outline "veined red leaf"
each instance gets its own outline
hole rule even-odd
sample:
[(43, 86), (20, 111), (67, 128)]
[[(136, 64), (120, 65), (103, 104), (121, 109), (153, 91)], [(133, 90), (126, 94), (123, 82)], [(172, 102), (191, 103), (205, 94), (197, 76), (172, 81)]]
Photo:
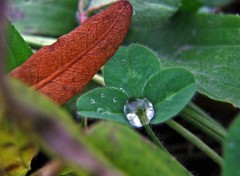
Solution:
[(121, 0), (113, 4), (105, 10), (98, 14), (88, 19), (78, 27), (69, 33), (61, 37), (53, 44), (42, 48), (33, 55), (24, 63), (10, 73), (10, 76), (20, 79), (46, 95), (58, 103), (63, 104), (73, 96), (81, 91), (92, 78), (100, 68), (116, 51), (123, 41), (130, 25), (132, 13), (132, 7), (129, 2), (125, 0)]

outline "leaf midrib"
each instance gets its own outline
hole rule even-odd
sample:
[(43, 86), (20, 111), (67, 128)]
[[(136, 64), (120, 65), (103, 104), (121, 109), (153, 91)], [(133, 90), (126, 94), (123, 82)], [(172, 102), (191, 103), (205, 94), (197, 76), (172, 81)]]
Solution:
[[(64, 65), (63, 65), (61, 69), (56, 71), (49, 76), (44, 79), (36, 84), (36, 85), (33, 86), (33, 89), (39, 89), (45, 85), (50, 81), (52, 80), (62, 73), (68, 68), (78, 61), (81, 57), (82, 57), (87, 53), (92, 50), (95, 46), (99, 44), (100, 41), (106, 37), (115, 25), (117, 22), (119, 18), (119, 15), (118, 15), (116, 19), (110, 27), (102, 37), (90, 47), (85, 52), (81, 53), (74, 58), (76, 59), (73, 59)], [(119, 13), (119, 14), (122, 13), (122, 12), (125, 8), (123, 7)]]

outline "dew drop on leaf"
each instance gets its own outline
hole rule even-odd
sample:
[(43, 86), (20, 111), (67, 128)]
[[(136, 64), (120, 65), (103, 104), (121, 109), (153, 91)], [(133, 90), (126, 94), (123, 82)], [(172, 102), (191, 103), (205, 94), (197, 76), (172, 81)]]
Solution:
[(101, 114), (105, 111), (104, 110), (103, 108), (97, 108), (97, 113)]
[(134, 99), (126, 101), (128, 102), (124, 105), (124, 113), (128, 120), (131, 125), (135, 127), (141, 127), (144, 125), (149, 124), (149, 123), (154, 116), (154, 111), (153, 104), (146, 98), (139, 99), (141, 98), (137, 99)]
[(123, 59), (121, 62), (123, 64), (127, 63), (125, 62), (127, 61)]
[(115, 103), (117, 102), (117, 98), (115, 96), (113, 99), (114, 104)]
[(120, 88), (121, 91), (125, 93), (126, 91), (122, 88)]
[(91, 104), (95, 104), (96, 103), (94, 99), (91, 99), (90, 102)]
[(105, 98), (105, 97), (104, 93), (101, 93), (101, 98)]

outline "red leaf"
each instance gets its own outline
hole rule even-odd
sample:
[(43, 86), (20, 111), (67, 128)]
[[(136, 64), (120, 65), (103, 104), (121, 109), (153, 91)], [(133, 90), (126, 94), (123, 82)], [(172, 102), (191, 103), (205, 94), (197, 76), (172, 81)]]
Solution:
[(33, 88), (39, 90), (60, 104), (64, 103), (76, 94), (80, 92), (98, 71), (103, 64), (114, 54), (123, 41), (130, 25), (132, 13), (132, 7), (128, 1), (121, 0), (113, 4), (105, 10), (98, 14), (86, 20), (83, 24), (67, 34), (61, 37), (52, 45), (43, 47), (33, 55), (23, 64), (11, 72), (10, 76), (21, 79), (28, 84), (33, 86)]

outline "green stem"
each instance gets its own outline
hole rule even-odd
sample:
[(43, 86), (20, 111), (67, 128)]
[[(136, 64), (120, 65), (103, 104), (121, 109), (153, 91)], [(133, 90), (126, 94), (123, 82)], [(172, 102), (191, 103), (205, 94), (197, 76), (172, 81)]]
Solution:
[(223, 161), (221, 157), (213, 150), (209, 147), (195, 135), (176, 122), (173, 120), (169, 120), (165, 123), (167, 123), (169, 127), (170, 127), (180, 134), (181, 135), (186, 139), (192, 143), (203, 152), (209, 157), (216, 163), (220, 166), (222, 165), (222, 161)]
[(209, 115), (205, 112), (199, 107), (192, 102), (191, 101), (188, 105), (189, 108), (198, 113), (203, 117), (210, 121), (220, 128), (226, 133), (226, 129), (218, 122), (216, 121)]
[(104, 79), (101, 75), (97, 74), (93, 77), (93, 81), (94, 81), (100, 85), (103, 86), (105, 86)]
[(29, 35), (21, 34), (25, 41), (30, 45), (36, 47), (42, 47), (46, 45), (50, 45), (55, 42), (57, 41), (57, 39), (48, 37), (37, 36)]
[(223, 143), (224, 142), (224, 138), (223, 138), (212, 130), (207, 127), (204, 125), (200, 123), (199, 124), (196, 120), (195, 121), (193, 117), (192, 119), (192, 116), (186, 113), (183, 112), (179, 115), (187, 121), (200, 129), (210, 137), (211, 137), (220, 143)]
[(149, 125), (144, 125), (144, 127), (147, 133), (154, 143), (160, 148), (164, 151), (168, 153), (168, 151), (166, 149), (161, 143), (157, 137), (154, 133), (152, 129)]
[(199, 108), (195, 105), (192, 103), (191, 103), (180, 113), (180, 117), (181, 116), (186, 120), (191, 123), (210, 136), (221, 143), (223, 143), (227, 133), (225, 129), (217, 122), (209, 116)]
[[(152, 140), (155, 144), (155, 145), (159, 147), (159, 149), (160, 149), (168, 155), (170, 155), (168, 156), (177, 162), (182, 166), (182, 164), (178, 162), (178, 160), (168, 152), (166, 148), (164, 147), (155, 134), (152, 129), (149, 125), (144, 125), (144, 127), (147, 133)], [(193, 176), (192, 175), (188, 170), (189, 176)], [(184, 169), (184, 166), (183, 167)]]

